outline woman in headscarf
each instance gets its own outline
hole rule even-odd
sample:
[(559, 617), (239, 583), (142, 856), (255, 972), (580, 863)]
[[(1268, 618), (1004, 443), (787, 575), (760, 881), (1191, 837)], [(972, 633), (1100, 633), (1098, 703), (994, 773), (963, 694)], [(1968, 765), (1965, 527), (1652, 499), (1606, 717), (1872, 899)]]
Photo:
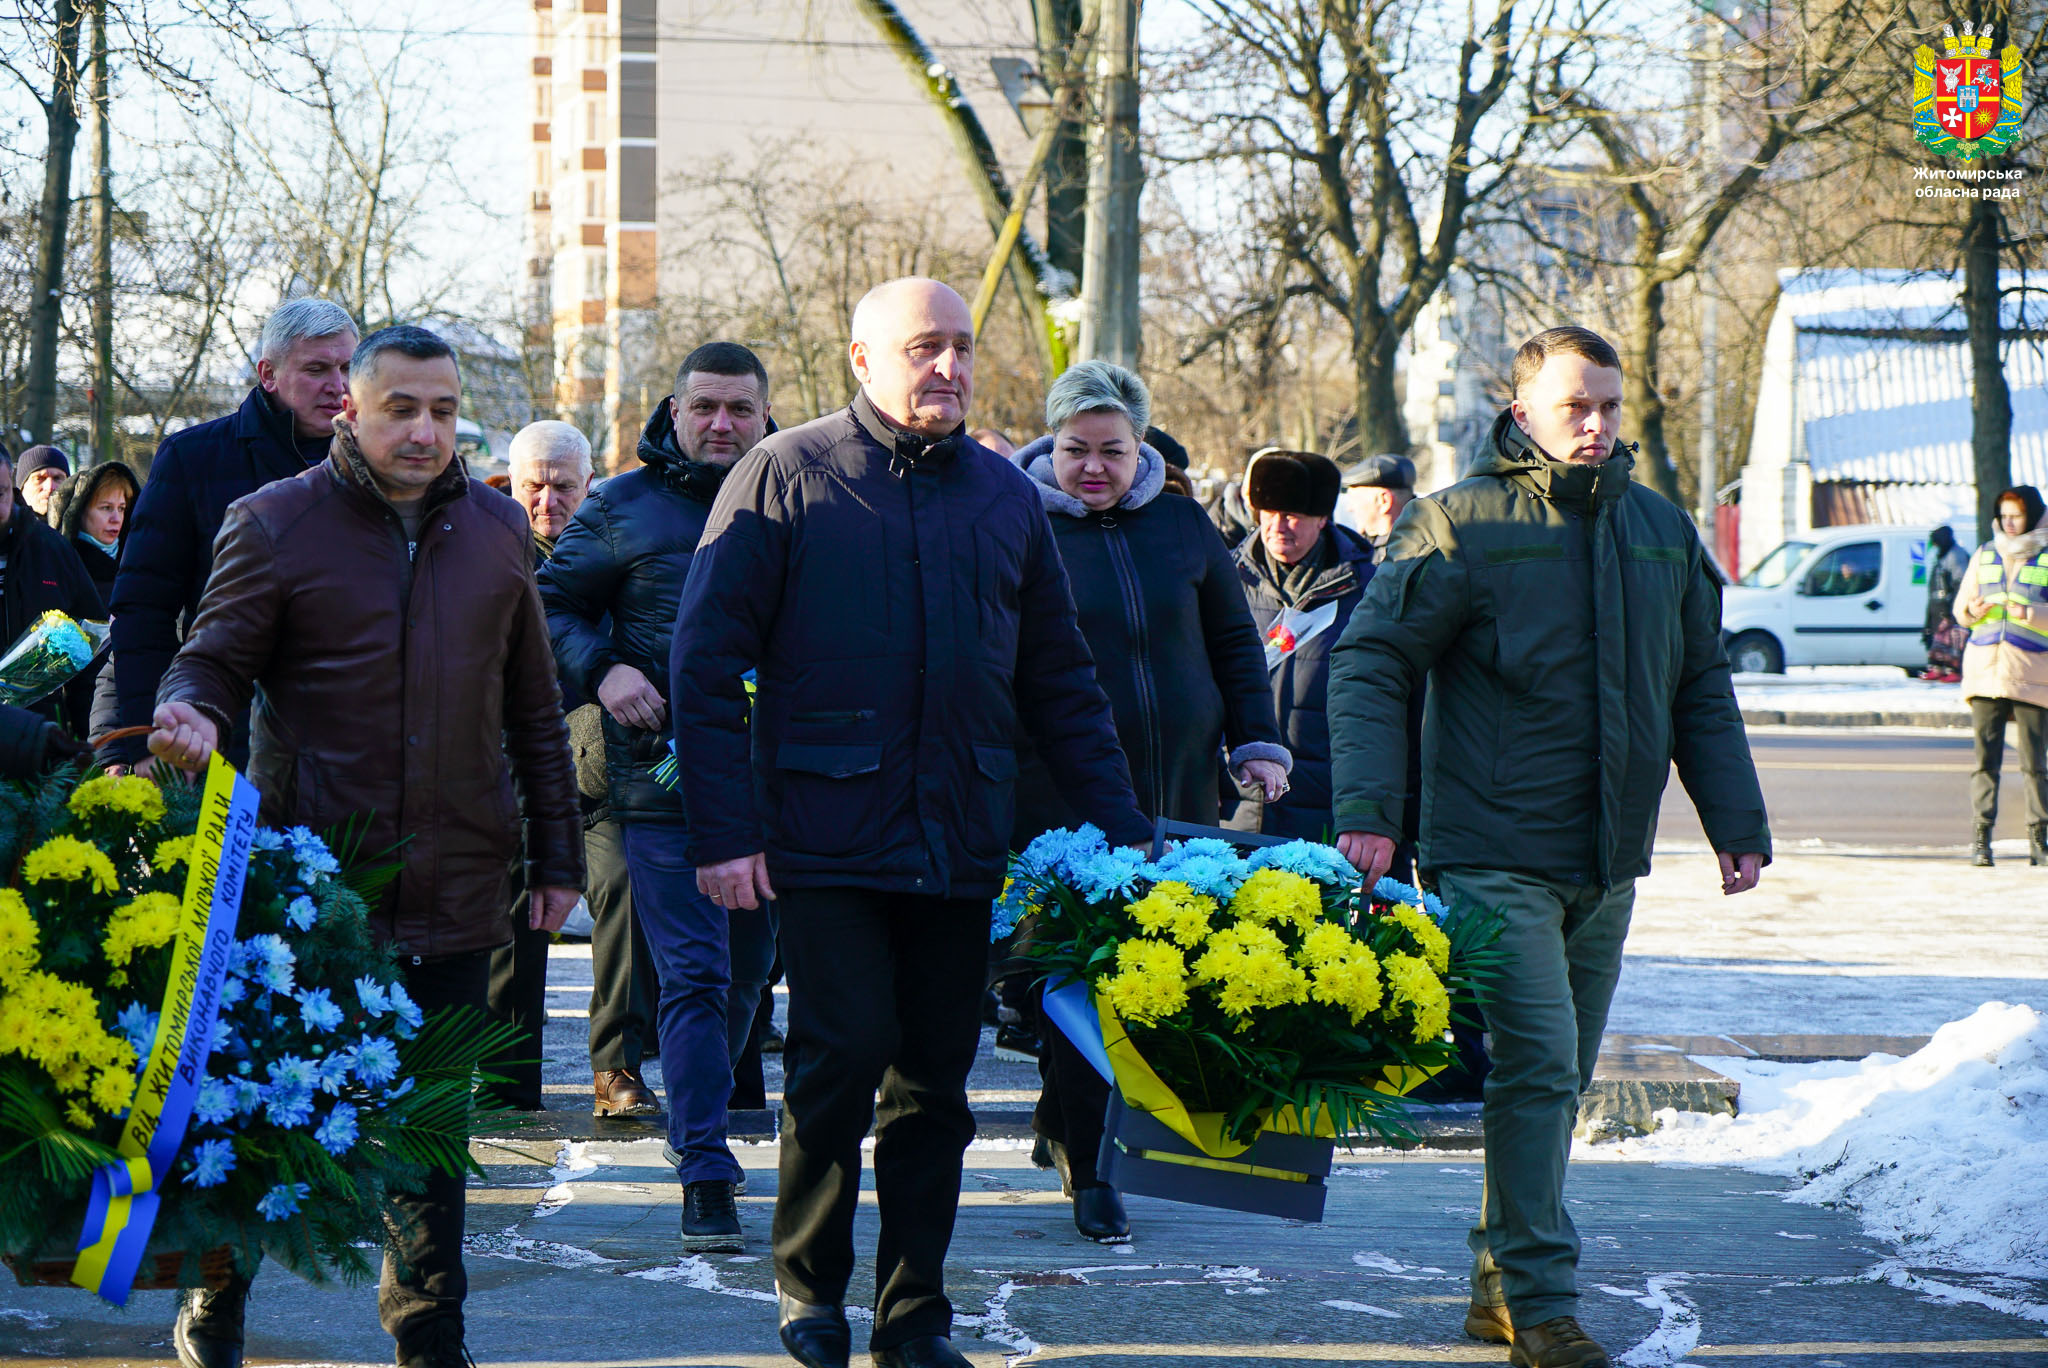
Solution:
[[(1229, 552), (1198, 504), (1163, 492), (1166, 461), (1139, 437), (1148, 426), (1150, 395), (1136, 374), (1095, 360), (1064, 371), (1048, 392), (1045, 417), (1051, 434), (1022, 449), (1017, 460), (1037, 484), (1067, 568), (1080, 624), (1095, 659), (1098, 682), (1110, 701), (1141, 809), (1151, 817), (1215, 826), (1220, 808), (1219, 756), (1237, 778), (1272, 799), (1286, 793), (1291, 757), (1280, 741), (1260, 642)], [(1121, 1198), (1095, 1174), (1109, 1085), (1057, 1029), (1047, 1022), (1038, 1059), (1044, 1084), (1033, 1127), (1052, 1145), (1081, 1233), (1101, 1241), (1129, 1234)], [(1049, 829), (1079, 824), (1035, 758), (1020, 773), (1015, 848)]]

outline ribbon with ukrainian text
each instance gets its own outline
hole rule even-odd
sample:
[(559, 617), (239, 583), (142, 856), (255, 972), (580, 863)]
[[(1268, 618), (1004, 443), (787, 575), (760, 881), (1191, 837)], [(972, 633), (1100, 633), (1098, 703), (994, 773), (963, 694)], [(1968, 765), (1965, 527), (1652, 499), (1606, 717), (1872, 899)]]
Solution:
[(71, 1281), (116, 1305), (126, 1305), (160, 1206), (160, 1189), (181, 1146), (206, 1067), (257, 825), (259, 795), (254, 787), (216, 752), (209, 762), (158, 1031), (141, 1074), (117, 1148), (123, 1160), (95, 1172)]

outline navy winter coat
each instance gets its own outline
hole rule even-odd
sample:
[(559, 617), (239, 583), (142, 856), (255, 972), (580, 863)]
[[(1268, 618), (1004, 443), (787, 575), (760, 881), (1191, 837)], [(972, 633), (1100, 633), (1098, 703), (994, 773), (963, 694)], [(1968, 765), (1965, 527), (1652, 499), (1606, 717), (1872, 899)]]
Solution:
[[(0, 574), (0, 652), (8, 648), (47, 611), (61, 611), (75, 620), (106, 620), (104, 602), (77, 551), (18, 497), (9, 520), (0, 527), (0, 558), (4, 558), (4, 574)], [(35, 712), (83, 738), (89, 730), (93, 673), (88, 671), (33, 707)]]
[[(733, 468), (714, 506), (680, 603), (671, 660), (672, 702), (693, 862), (704, 865), (765, 851), (773, 881), (786, 886), (843, 886), (969, 899), (993, 897), (1002, 887), (1012, 826), (1019, 724), (1046, 756), (1073, 807), (1121, 844), (1147, 841), (1151, 826), (1140, 813), (1046, 515), (1029, 476), (959, 433), (933, 445), (888, 427), (863, 396), (847, 409), (772, 436)], [(759, 671), (751, 729), (743, 674)]]
[[(725, 470), (713, 465), (688, 461), (677, 447), (670, 404), (665, 398), (656, 408), (637, 447), (641, 467), (607, 480), (586, 500), (537, 575), (554, 651), (564, 682), (583, 698), (595, 700), (604, 676), (618, 663), (638, 669), (665, 700), (670, 700), (669, 657), (678, 599)], [(652, 771), (667, 755), (667, 733), (624, 726), (607, 713), (602, 717), (610, 813), (615, 820), (683, 823), (681, 797), (654, 781)]]
[[(1319, 634), (1305, 640), (1270, 673), (1280, 736), (1294, 757), (1289, 790), (1277, 803), (1265, 804), (1261, 829), (1266, 833), (1321, 841), (1333, 837), (1330, 731), (1326, 712), (1331, 653), (1375, 572), (1372, 544), (1333, 521), (1323, 532), (1335, 554), (1295, 607), (1305, 613), (1334, 602), (1335, 617)], [(1269, 561), (1254, 553), (1260, 544), (1255, 531), (1241, 544), (1235, 557), (1250, 610), (1262, 636), (1266, 636), (1287, 606), (1268, 569)]]
[[(278, 479), (294, 477), (325, 456), (325, 440), (310, 461), (296, 441), (291, 414), (274, 406), (259, 387), (253, 388), (235, 413), (175, 432), (160, 445), (129, 521), (123, 555), (112, 593), (115, 726), (144, 725), (153, 718), (158, 687), (194, 617), (212, 568), (214, 544), (231, 503)], [(238, 766), (247, 764), (247, 715), (237, 719), (224, 754)], [(134, 763), (147, 753), (139, 738), (108, 749), (102, 757)]]

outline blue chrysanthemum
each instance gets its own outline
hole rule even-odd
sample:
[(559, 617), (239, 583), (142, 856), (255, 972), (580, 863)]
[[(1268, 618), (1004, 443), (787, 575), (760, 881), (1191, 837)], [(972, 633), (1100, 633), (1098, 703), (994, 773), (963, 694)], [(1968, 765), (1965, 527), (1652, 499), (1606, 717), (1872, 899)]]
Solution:
[(235, 1007), (245, 999), (247, 990), (241, 978), (230, 976), (222, 981), (218, 1001), (223, 1009)]
[(234, 1098), (234, 1110), (237, 1116), (250, 1116), (262, 1106), (265, 1090), (259, 1085), (247, 1079), (240, 1079), (233, 1082)]
[(357, 1109), (349, 1103), (337, 1102), (321, 1125), (315, 1130), (315, 1138), (329, 1153), (337, 1155), (344, 1153), (354, 1145), (358, 1135)]
[(1106, 838), (1102, 830), (1091, 823), (1075, 829), (1057, 829), (1045, 832), (1028, 844), (1018, 860), (1027, 872), (1037, 877), (1068, 878), (1077, 862), (1108, 850)]
[(159, 1016), (140, 1002), (130, 1004), (120, 1012), (115, 1021), (116, 1027), (132, 1046), (139, 1060), (145, 1060), (149, 1054), (158, 1030)]
[(235, 1113), (235, 1091), (227, 1081), (209, 1076), (202, 1082), (193, 1107), (193, 1117), (203, 1124), (223, 1124)]
[(311, 1191), (308, 1183), (280, 1183), (271, 1188), (257, 1203), (258, 1212), (268, 1221), (280, 1221), (300, 1211), (300, 1203)]
[(381, 1087), (396, 1077), (399, 1069), (399, 1057), (395, 1047), (389, 1040), (381, 1037), (366, 1037), (354, 1053), (354, 1069), (361, 1082), (369, 1087)]
[(364, 1012), (373, 1016), (384, 1015), (392, 1010), (390, 997), (384, 986), (368, 975), (355, 978), (354, 985), (358, 1000)]
[(307, 827), (295, 825), (285, 833), (302, 878), (309, 885), (320, 877), (337, 873), (341, 867), (324, 842)]
[(284, 834), (267, 827), (258, 830), (252, 840), (253, 848), (259, 851), (269, 851), (283, 848), (287, 843)]
[(301, 1021), (309, 1031), (322, 1032), (332, 1031), (342, 1023), (344, 1015), (340, 1007), (333, 1003), (329, 990), (325, 988), (303, 989), (299, 995)]
[(193, 1168), (186, 1181), (193, 1187), (204, 1188), (220, 1185), (236, 1165), (236, 1155), (231, 1141), (224, 1139), (209, 1139), (199, 1143), (193, 1151)]
[(1448, 909), (1437, 896), (1400, 882), (1389, 876), (1381, 879), (1375, 886), (1373, 896), (1383, 901), (1409, 904), (1419, 907), (1434, 920), (1441, 924), (1448, 916)]
[(300, 1090), (279, 1086), (267, 1088), (264, 1111), (266, 1119), (273, 1125), (286, 1129), (301, 1127), (311, 1120), (313, 1109), (311, 1090)]
[(310, 930), (318, 918), (318, 910), (311, 898), (301, 894), (288, 905), (286, 912), (286, 921), (294, 928), (301, 931)]
[(355, 1061), (353, 1052), (348, 1050), (338, 1050), (320, 1062), (315, 1071), (319, 1089), (330, 1095), (338, 1095), (346, 1085), (349, 1074), (353, 1068)]
[(1271, 867), (1297, 874), (1328, 886), (1347, 885), (1358, 879), (1359, 873), (1335, 847), (1307, 840), (1295, 840), (1278, 846), (1262, 847), (1250, 853), (1249, 862), (1254, 869)]
[(423, 1013), (408, 995), (402, 984), (394, 982), (387, 990), (392, 1009), (399, 1018), (398, 1034), (403, 1038), (410, 1038), (423, 1025)]
[(1143, 875), (1146, 859), (1141, 852), (1125, 848), (1095, 852), (1067, 864), (1066, 877), (1071, 886), (1089, 902), (1100, 902), (1114, 895), (1127, 895), (1133, 890)]
[(273, 1086), (302, 1091), (309, 1091), (315, 1082), (315, 1064), (297, 1056), (286, 1054), (268, 1064), (268, 1074)]

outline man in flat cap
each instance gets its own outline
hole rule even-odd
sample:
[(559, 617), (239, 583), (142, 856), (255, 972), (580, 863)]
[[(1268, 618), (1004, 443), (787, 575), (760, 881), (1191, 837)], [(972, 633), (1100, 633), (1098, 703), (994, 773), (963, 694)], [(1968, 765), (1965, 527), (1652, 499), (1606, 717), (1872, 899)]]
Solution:
[(1384, 563), (1393, 525), (1415, 495), (1415, 466), (1409, 458), (1395, 454), (1381, 454), (1361, 459), (1344, 472), (1342, 483), (1346, 521), (1370, 543), (1374, 565)]
[(1333, 829), (1329, 736), (1325, 712), (1329, 655), (1374, 571), (1373, 547), (1333, 519), (1342, 481), (1338, 466), (1320, 454), (1269, 448), (1254, 453), (1242, 488), (1256, 527), (1235, 553), (1247, 600), (1262, 636), (1282, 738), (1294, 756), (1290, 790), (1270, 804), (1251, 799), (1240, 805), (1231, 826), (1320, 841)]

